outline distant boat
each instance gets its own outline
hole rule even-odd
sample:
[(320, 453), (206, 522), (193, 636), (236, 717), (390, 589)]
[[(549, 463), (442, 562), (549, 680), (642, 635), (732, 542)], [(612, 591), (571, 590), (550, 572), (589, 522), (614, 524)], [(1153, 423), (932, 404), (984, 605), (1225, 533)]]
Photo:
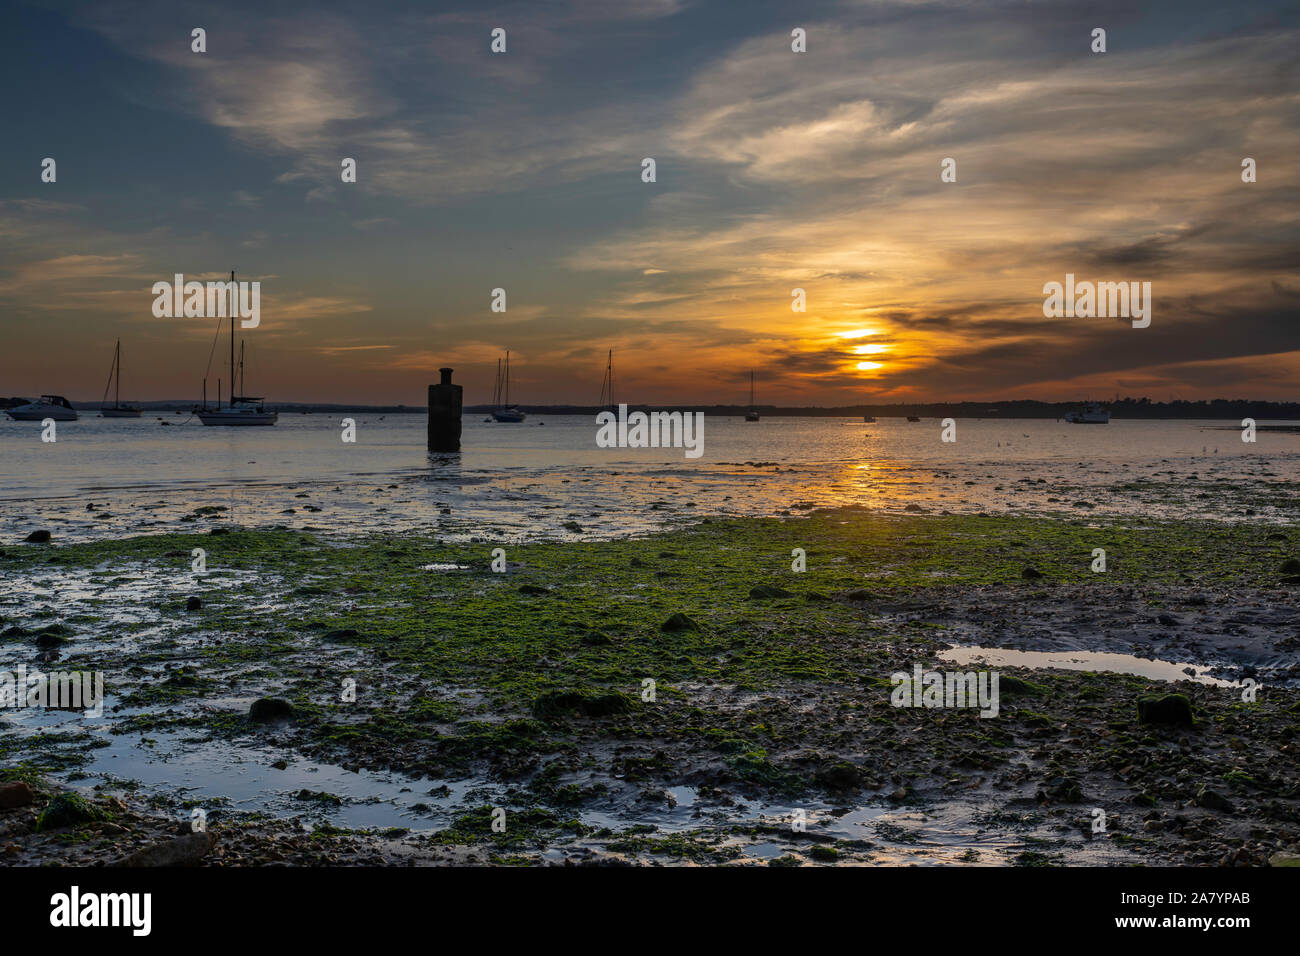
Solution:
[(1063, 417), (1067, 423), (1089, 424), (1109, 424), (1110, 412), (1097, 403), (1091, 403), (1083, 408), (1069, 412)]
[(509, 395), (510, 381), (510, 369), (509, 350), (507, 350), (504, 362), (498, 360), (498, 369), (496, 383), (494, 388), (493, 409), (491, 416), (494, 421), (500, 423), (522, 423), (526, 418), (526, 413), (510, 403)]
[(42, 395), (39, 400), (7, 409), (6, 412), (13, 421), (41, 421), (47, 418), (57, 421), (76, 421), (79, 417), (77, 412), (65, 397), (53, 395)]
[(232, 270), (231, 277), (232, 300), (230, 309), (231, 339), (230, 350), (231, 390), (230, 403), (225, 407), (221, 407), (221, 384), (218, 378), (218, 397), (216, 409), (208, 409), (206, 402), (206, 378), (204, 382), (204, 399), (202, 408), (195, 409), (195, 413), (204, 426), (274, 426), (278, 419), (278, 412), (264, 408), (262, 397), (234, 394), (237, 380), (241, 392), (244, 387), (244, 346), (241, 341), (239, 361), (236, 365), (234, 347), (237, 304), (233, 299), (236, 294), (235, 274)]
[[(116, 342), (114, 360), (110, 370), (110, 376), (101, 403), (101, 416), (107, 418), (140, 418), (143, 410), (139, 406), (123, 405), (120, 401), (120, 339)], [(105, 405), (109, 389), (116, 383), (116, 387), (114, 394), (114, 402), (112, 406)]]
[(920, 417), (916, 416), (907, 416), (907, 422), (919, 422), (921, 421)]
[(617, 414), (618, 411), (614, 395), (614, 375), (612, 363), (612, 347), (608, 352), (606, 369), (604, 375), (600, 397), (598, 401), (601, 408)]
[(751, 368), (750, 410), (745, 414), (745, 421), (750, 422), (756, 422), (760, 420), (760, 416), (758, 412), (754, 407), (754, 373)]
[(876, 417), (868, 415), (863, 415), (863, 423), (876, 423)]

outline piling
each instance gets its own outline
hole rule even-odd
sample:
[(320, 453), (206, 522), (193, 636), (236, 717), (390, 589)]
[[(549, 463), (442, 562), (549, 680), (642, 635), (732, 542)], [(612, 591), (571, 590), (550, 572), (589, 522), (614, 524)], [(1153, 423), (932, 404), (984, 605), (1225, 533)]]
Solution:
[(462, 422), (462, 386), (451, 383), (453, 368), (440, 368), (441, 383), (428, 386), (428, 410), (427, 447), (430, 452), (459, 452)]

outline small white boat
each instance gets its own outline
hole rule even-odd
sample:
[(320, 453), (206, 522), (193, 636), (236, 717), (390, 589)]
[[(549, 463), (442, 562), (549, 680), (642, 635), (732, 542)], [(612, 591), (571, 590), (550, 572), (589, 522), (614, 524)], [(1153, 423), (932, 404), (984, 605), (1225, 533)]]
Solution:
[(745, 421), (750, 422), (756, 422), (760, 421), (760, 414), (754, 407), (754, 373), (751, 368), (750, 410), (745, 414)]
[(1093, 403), (1083, 408), (1069, 412), (1063, 417), (1067, 423), (1089, 424), (1109, 424), (1110, 413), (1099, 404)]
[(65, 397), (53, 395), (42, 395), (38, 401), (33, 402), (7, 409), (6, 412), (13, 421), (42, 421), (48, 418), (57, 421), (77, 421), (79, 417), (77, 412)]
[[(236, 303), (232, 300), (230, 312), (230, 344), (231, 394), (229, 404), (222, 408), (221, 401), (221, 382), (218, 378), (218, 396), (216, 409), (208, 409), (206, 401), (206, 376), (204, 382), (204, 398), (202, 407), (194, 409), (194, 413), (204, 426), (269, 426), (277, 424), (278, 412), (264, 408), (262, 397), (239, 395), (233, 394), (236, 382), (242, 391), (244, 387), (244, 344), (241, 339), (238, 362), (236, 363), (234, 346), (235, 334)], [(235, 290), (235, 273), (231, 271), (232, 298)]]
[[(116, 343), (114, 360), (110, 370), (110, 377), (103, 396), (100, 409), (101, 417), (108, 418), (140, 418), (142, 414), (142, 408), (138, 406), (123, 405), (120, 400), (120, 379), (121, 375), (120, 360), (120, 339)], [(116, 380), (117, 386), (113, 405), (103, 404), (107, 401), (108, 391)]]
[(509, 350), (507, 350), (504, 365), (499, 359), (498, 366), (497, 380), (494, 390), (494, 408), (491, 414), (493, 421), (500, 423), (521, 423), (525, 421), (527, 414), (509, 402), (510, 372)]
[(278, 419), (278, 412), (264, 409), (260, 397), (236, 396), (227, 407), (210, 410), (199, 410), (195, 413), (203, 425), (249, 426), (256, 425), (275, 425)]
[(863, 415), (863, 423), (876, 423), (876, 417), (868, 415)]

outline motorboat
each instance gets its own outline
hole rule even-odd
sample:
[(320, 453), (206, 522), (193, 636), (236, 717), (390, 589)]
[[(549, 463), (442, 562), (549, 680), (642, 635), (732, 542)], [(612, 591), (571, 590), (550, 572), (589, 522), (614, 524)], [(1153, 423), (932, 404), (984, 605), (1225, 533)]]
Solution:
[(65, 397), (54, 395), (42, 395), (39, 400), (7, 409), (6, 412), (13, 421), (42, 421), (46, 419), (57, 421), (77, 421), (79, 417), (77, 411)]

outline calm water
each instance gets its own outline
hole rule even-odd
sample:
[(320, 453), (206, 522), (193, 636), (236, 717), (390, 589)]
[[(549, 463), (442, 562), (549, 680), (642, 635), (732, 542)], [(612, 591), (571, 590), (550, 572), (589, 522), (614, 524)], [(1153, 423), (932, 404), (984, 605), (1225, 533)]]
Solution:
[(876, 424), (828, 418), (706, 419), (702, 457), (689, 460), (680, 449), (602, 449), (595, 446), (596, 424), (587, 416), (541, 416), (521, 425), (493, 424), (467, 415), (461, 456), (427, 456), (424, 415), (357, 415), (357, 443), (341, 442), (341, 415), (287, 414), (272, 428), (206, 428), (184, 415), (163, 415), (174, 427), (162, 427), (156, 415), (133, 421), (91, 418), (59, 425), (57, 443), (41, 443), (39, 423), (0, 421), (0, 536), (46, 526), (64, 538), (185, 529), (179, 519), (201, 506), (227, 509), (199, 520), (354, 531), (382, 526), (426, 529), (445, 537), (492, 533), (520, 537), (605, 537), (639, 532), (708, 514), (774, 514), (816, 506), (858, 504), (885, 510), (1060, 514), (1145, 514), (1238, 520), (1293, 521), (1300, 510), (1300, 434), (1260, 431), (1256, 444), (1243, 443), (1231, 422), (1115, 421), (1105, 426), (1078, 426), (1047, 420), (959, 420), (956, 443), (943, 443), (939, 420), (886, 419)]

